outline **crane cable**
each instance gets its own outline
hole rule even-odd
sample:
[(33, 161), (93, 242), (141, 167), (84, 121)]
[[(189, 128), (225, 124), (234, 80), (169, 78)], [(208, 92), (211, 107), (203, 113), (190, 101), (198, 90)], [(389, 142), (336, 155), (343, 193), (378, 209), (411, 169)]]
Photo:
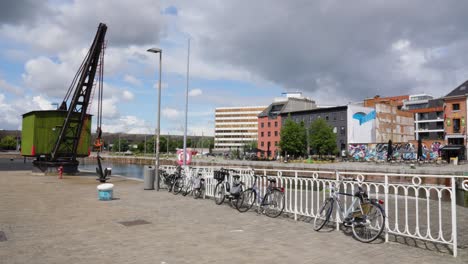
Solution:
[(98, 81), (98, 97), (97, 118), (97, 131), (96, 129), (97, 136), (93, 146), (99, 150), (97, 151), (101, 151), (102, 147), (103, 147), (104, 143), (102, 139), (102, 115), (103, 87), (104, 65), (104, 56), (106, 44), (107, 43), (103, 42), (102, 53), (101, 51), (100, 58), (99, 70)]

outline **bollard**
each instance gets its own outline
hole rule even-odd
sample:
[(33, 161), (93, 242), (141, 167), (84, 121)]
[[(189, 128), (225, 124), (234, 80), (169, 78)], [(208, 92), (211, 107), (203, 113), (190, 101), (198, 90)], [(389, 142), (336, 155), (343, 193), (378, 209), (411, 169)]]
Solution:
[(64, 178), (63, 177), (63, 166), (61, 166), (58, 168), (59, 178), (60, 179)]

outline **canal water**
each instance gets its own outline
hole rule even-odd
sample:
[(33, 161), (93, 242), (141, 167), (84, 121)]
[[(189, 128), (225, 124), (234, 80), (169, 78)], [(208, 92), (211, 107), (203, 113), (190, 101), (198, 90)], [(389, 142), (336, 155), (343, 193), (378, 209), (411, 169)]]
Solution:
[[(107, 162), (104, 160), (102, 163), (102, 169), (108, 168), (112, 168), (112, 175), (117, 175), (126, 177), (130, 178), (143, 179), (144, 165), (134, 164), (127, 164)], [(85, 161), (80, 161), (79, 170), (82, 171), (89, 171), (96, 172), (97, 163), (88, 161), (84, 162)]]

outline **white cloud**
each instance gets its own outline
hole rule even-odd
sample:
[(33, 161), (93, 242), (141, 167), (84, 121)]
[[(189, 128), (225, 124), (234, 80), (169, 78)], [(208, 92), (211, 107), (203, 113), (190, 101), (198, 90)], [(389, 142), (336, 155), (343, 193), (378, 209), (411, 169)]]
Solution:
[(102, 106), (103, 104), (103, 116), (104, 120), (106, 118), (112, 119), (115, 118), (119, 116), (119, 112), (117, 106), (119, 101), (118, 99), (113, 97), (114, 98), (103, 99)]
[(4, 94), (0, 93), (0, 128), (5, 129), (20, 129), (22, 120), (21, 115), (34, 110), (48, 110), (52, 109), (51, 102), (41, 96), (36, 96), (32, 97), (26, 96), (19, 99), (13, 100), (8, 100)]
[(202, 95), (202, 90), (200, 89), (193, 89), (189, 91), (188, 95), (194, 97), (201, 95)]
[(162, 109), (162, 115), (167, 118), (173, 120), (178, 119), (181, 115), (182, 117), (182, 112), (176, 109), (172, 108), (167, 108)]
[(51, 101), (48, 100), (40, 96), (34, 96), (32, 100), (36, 106), (37, 105), (40, 108), (38, 109), (34, 109), (37, 110), (53, 110), (54, 106), (53, 108)]
[(76, 0), (59, 3), (50, 2), (48, 6), (51, 12), (40, 16), (36, 22), (28, 25), (20, 24), (3, 25), (0, 29), (0, 35), (16, 41), (29, 44), (38, 49), (50, 52), (64, 51), (73, 47), (89, 44), (99, 23), (104, 21), (108, 26), (107, 35), (110, 43), (117, 46), (150, 44), (159, 42), (159, 37), (165, 26), (164, 18), (160, 11), (160, 2), (149, 0), (140, 0), (136, 3), (124, 0), (100, 0), (98, 4), (93, 0)]
[(141, 86), (142, 84), (142, 82), (140, 80), (133, 76), (128, 74), (127, 73), (124, 77), (124, 81), (135, 86)]
[(122, 93), (122, 98), (127, 101), (130, 101), (134, 99), (134, 94), (131, 92), (127, 90), (124, 90)]
[(75, 74), (71, 68), (71, 64), (61, 62), (57, 63), (46, 57), (38, 57), (38, 58), (29, 60), (25, 65), (25, 72), (22, 77), (25, 84), (35, 92), (40, 93), (46, 93), (51, 96), (59, 97), (63, 97), (71, 82)]
[(147, 134), (155, 132), (147, 123), (146, 121), (135, 116), (130, 115), (126, 115), (114, 120), (104, 120), (103, 127), (103, 131), (107, 132), (114, 133), (120, 132), (132, 134)]

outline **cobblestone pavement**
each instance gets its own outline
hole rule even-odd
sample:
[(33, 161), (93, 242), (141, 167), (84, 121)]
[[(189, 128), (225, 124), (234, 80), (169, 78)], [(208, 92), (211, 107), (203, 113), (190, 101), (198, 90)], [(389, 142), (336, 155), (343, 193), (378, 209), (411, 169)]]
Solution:
[[(468, 263), (468, 249), (459, 249), (459, 258), (453, 258), (450, 254), (437, 252), (436, 247), (418, 248), (398, 242), (365, 244), (356, 241), (342, 231), (314, 232), (310, 223), (283, 218), (272, 219), (253, 213), (241, 214), (228, 206), (218, 206), (211, 200), (195, 200), (190, 197), (175, 196), (167, 192), (144, 191), (142, 182), (113, 177), (111, 181), (115, 185), (113, 201), (98, 201), (95, 177), (66, 176), (62, 181), (55, 176), (32, 175), (29, 171), (1, 171), (0, 176), (0, 231), (4, 232), (7, 240), (0, 242), (0, 264), (21, 263), (164, 263), (365, 263)], [(118, 222), (139, 220), (150, 222), (146, 224), (126, 227)]]

